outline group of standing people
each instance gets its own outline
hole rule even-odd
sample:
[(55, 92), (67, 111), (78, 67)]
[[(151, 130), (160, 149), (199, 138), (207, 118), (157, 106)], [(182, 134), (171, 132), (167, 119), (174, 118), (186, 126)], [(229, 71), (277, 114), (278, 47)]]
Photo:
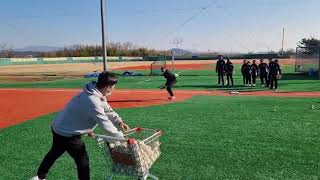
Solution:
[(256, 64), (256, 60), (253, 60), (252, 65), (249, 60), (244, 60), (241, 68), (241, 72), (243, 77), (243, 84), (246, 86), (256, 86), (256, 79), (258, 76), (260, 77), (261, 85), (276, 90), (278, 89), (278, 79), (280, 79), (282, 74), (278, 59), (273, 60), (272, 58), (269, 58), (269, 64), (265, 63), (264, 59), (260, 59), (260, 64), (258, 65)]
[[(269, 64), (265, 63), (264, 59), (260, 59), (260, 64), (258, 65), (255, 60), (252, 61), (252, 65), (249, 60), (244, 60), (241, 68), (241, 72), (243, 77), (243, 85), (246, 86), (256, 86), (256, 81), (257, 77), (260, 77), (261, 85), (267, 87), (271, 89), (277, 90), (278, 86), (278, 81), (281, 77), (281, 70), (278, 59), (273, 60), (272, 58), (269, 58)], [(234, 72), (234, 67), (232, 63), (228, 57), (226, 63), (222, 56), (220, 54), (216, 65), (216, 72), (218, 76), (218, 85), (220, 85), (224, 86), (225, 84), (224, 76), (228, 77), (227, 78), (227, 86), (231, 85), (232, 87), (234, 84), (233, 74)]]
[(233, 76), (233, 71), (234, 67), (232, 63), (229, 58), (227, 58), (227, 62), (224, 61), (223, 56), (220, 55), (216, 65), (216, 72), (218, 75), (218, 85), (222, 84), (223, 86), (225, 85), (224, 76), (225, 74), (227, 78), (227, 85), (228, 87), (231, 83), (232, 87), (234, 85)]

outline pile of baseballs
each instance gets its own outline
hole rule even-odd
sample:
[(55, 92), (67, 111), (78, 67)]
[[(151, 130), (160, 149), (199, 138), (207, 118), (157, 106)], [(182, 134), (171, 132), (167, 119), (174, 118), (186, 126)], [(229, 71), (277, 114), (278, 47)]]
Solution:
[[(114, 172), (119, 174), (136, 175), (135, 172), (136, 172), (133, 166), (129, 166), (125, 164), (119, 163), (113, 163), (112, 170)], [(131, 154), (129, 149), (128, 146), (127, 142), (123, 142), (117, 141), (115, 142), (109, 143), (109, 148), (113, 151), (114, 151), (125, 154)]]
[(117, 142), (109, 143), (109, 148), (120, 153), (132, 154), (133, 153), (129, 151), (131, 150), (135, 151), (135, 155), (136, 167), (132, 166), (129, 166), (125, 164), (118, 163), (114, 163), (112, 169), (113, 172), (121, 174), (135, 175), (135, 176), (144, 172), (148, 170), (160, 155), (160, 144), (157, 140), (149, 144), (151, 145), (146, 145), (145, 143), (141, 142), (132, 146), (131, 145), (129, 149), (127, 142), (123, 142), (115, 141)]
[(127, 142), (123, 142), (115, 141), (117, 142), (109, 143), (110, 150), (111, 149), (121, 153), (129, 153), (129, 151), (128, 147)]
[(140, 156), (142, 160), (142, 165), (144, 165), (146, 169), (149, 169), (151, 166), (159, 156), (160, 154), (159, 147), (160, 143), (156, 141), (152, 143), (151, 144), (150, 146), (145, 144), (142, 142), (139, 143), (139, 148), (141, 156)]

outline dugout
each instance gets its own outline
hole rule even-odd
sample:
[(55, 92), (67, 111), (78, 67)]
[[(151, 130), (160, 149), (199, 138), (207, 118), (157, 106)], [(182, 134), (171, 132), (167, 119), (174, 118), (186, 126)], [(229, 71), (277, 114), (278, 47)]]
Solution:
[(295, 71), (298, 72), (304, 72), (306, 73), (311, 71), (319, 73), (319, 78), (320, 80), (320, 70), (319, 72), (320, 66), (320, 46), (313, 46), (303, 47), (299, 46), (296, 48), (296, 52), (295, 57), (296, 58), (295, 63)]

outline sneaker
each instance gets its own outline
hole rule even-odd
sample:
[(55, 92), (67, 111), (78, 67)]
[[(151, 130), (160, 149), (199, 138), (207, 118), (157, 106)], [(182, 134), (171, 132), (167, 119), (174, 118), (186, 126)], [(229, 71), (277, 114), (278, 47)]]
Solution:
[(249, 84), (248, 86), (251, 87), (253, 85)]
[(37, 176), (32, 177), (30, 180), (44, 180), (46, 179), (41, 179)]
[(256, 86), (256, 84), (253, 84), (253, 86)]
[(260, 86), (265, 87), (265, 85), (263, 84)]
[(167, 99), (172, 100), (176, 99), (176, 97), (174, 96), (172, 96)]

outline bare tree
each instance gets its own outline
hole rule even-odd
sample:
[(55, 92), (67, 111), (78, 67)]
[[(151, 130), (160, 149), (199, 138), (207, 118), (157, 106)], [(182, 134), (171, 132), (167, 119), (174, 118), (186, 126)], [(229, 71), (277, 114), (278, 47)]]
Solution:
[(130, 50), (135, 48), (133, 44), (134, 43), (128, 42), (126, 42), (122, 44), (123, 49), (126, 50)]
[[(130, 42), (120, 43), (122, 42), (109, 42), (107, 47), (108, 55), (111, 56), (148, 56), (148, 55), (152, 56), (162, 54), (166, 54), (166, 52), (164, 51), (159, 51), (152, 49), (148, 49), (144, 47), (140, 47)], [(62, 50), (53, 52), (44, 52), (40, 55), (43, 57), (53, 57), (57, 56), (61, 57), (65, 56), (66, 57), (72, 57), (97, 56), (101, 56), (103, 50), (101, 46), (99, 45), (78, 45), (76, 46), (70, 47), (66, 47)]]
[(4, 57), (4, 52), (7, 46), (7, 43), (3, 43), (5, 44), (0, 44), (0, 57)]
[(2, 43), (4, 44), (0, 44), (0, 57), (9, 58), (13, 57), (14, 55), (13, 49), (12, 47), (7, 44), (9, 43)]

